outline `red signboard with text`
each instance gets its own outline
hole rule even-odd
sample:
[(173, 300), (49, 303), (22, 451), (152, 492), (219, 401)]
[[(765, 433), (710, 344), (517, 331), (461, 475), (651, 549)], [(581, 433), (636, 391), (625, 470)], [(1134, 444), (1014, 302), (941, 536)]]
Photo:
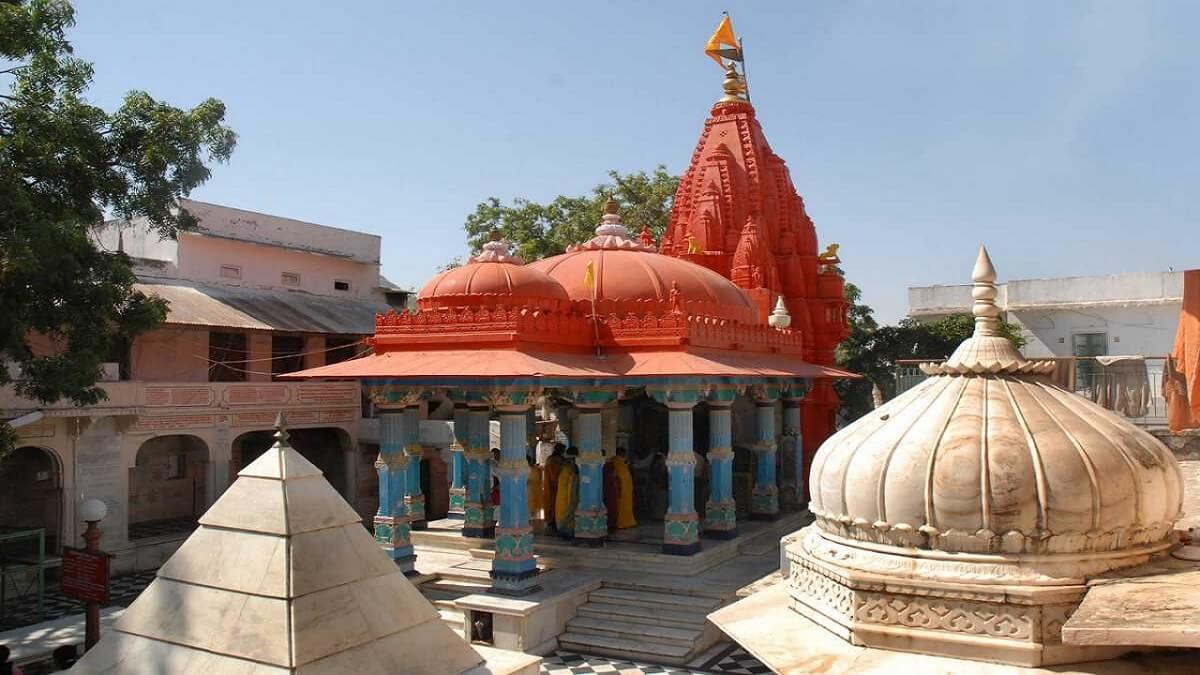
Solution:
[(109, 559), (108, 554), (64, 547), (61, 570), (61, 590), (64, 595), (86, 602), (107, 603), (109, 599)]

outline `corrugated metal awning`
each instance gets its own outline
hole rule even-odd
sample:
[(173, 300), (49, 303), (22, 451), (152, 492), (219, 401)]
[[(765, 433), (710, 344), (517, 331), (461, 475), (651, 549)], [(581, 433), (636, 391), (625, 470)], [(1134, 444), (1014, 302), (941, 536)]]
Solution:
[(325, 297), (297, 291), (271, 291), (207, 285), (175, 280), (154, 280), (135, 284), (136, 290), (163, 298), (170, 302), (167, 324), (294, 332), (368, 335), (373, 333), (375, 314), (388, 311), (387, 305), (354, 298)]

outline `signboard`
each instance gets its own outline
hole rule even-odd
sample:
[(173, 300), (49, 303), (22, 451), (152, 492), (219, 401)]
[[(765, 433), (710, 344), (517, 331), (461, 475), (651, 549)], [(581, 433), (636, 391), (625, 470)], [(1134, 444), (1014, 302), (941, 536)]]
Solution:
[(63, 548), (61, 569), (61, 590), (64, 595), (86, 602), (107, 603), (109, 599), (109, 559), (107, 553), (91, 552), (81, 549)]

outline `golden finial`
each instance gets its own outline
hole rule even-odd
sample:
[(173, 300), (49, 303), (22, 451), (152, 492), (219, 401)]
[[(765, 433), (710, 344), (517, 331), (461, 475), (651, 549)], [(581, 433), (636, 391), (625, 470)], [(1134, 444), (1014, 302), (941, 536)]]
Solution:
[(603, 204), (603, 213), (606, 215), (616, 215), (619, 210), (619, 203), (610, 195)]
[(747, 102), (746, 92), (747, 90), (746, 83), (743, 75), (738, 72), (734, 63), (730, 62), (726, 66), (725, 79), (723, 83), (723, 88), (725, 95), (718, 102)]

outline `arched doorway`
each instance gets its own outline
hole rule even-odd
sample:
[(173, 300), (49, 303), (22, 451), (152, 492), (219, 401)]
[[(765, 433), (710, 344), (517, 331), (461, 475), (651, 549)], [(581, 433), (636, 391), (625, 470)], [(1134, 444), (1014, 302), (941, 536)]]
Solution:
[[(346, 451), (350, 446), (350, 438), (347, 432), (339, 428), (327, 427), (307, 429), (288, 429), (289, 444), (322, 471), (326, 479), (345, 497), (352, 494), (347, 476)], [(249, 431), (235, 438), (231, 450), (231, 474), (235, 474), (263, 454), (274, 442), (274, 430)]]
[[(24, 446), (16, 448), (0, 462), (0, 529), (33, 529), (40, 528), (45, 531), (46, 553), (58, 553), (62, 547), (63, 497), (61, 464), (52, 452), (41, 447)], [(33, 554), (36, 542), (21, 543), (30, 547)]]
[(209, 463), (209, 449), (202, 439), (189, 435), (167, 435), (153, 438), (143, 443), (137, 453), (134, 467), (129, 470), (129, 517), (128, 532), (130, 540), (177, 534), (193, 530), (197, 520), (207, 507), (206, 497)]

